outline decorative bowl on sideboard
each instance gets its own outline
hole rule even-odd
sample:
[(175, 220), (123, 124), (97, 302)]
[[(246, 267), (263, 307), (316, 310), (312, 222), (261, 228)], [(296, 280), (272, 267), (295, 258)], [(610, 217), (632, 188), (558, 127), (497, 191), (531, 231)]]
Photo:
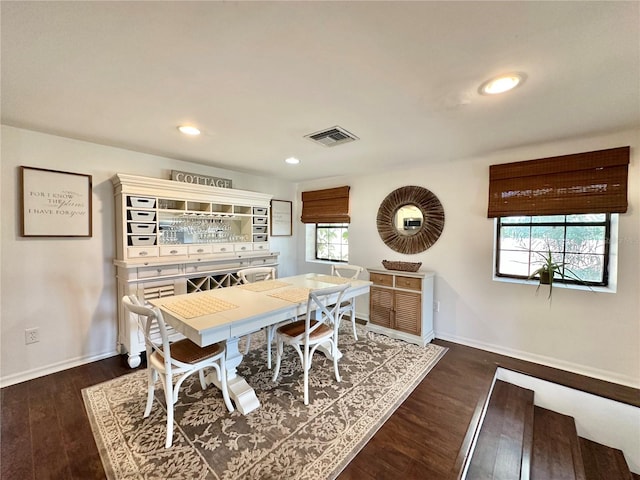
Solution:
[(417, 272), (422, 264), (422, 262), (411, 262), (393, 261), (383, 260), (382, 263), (383, 267), (388, 270), (392, 270), (412, 272)]

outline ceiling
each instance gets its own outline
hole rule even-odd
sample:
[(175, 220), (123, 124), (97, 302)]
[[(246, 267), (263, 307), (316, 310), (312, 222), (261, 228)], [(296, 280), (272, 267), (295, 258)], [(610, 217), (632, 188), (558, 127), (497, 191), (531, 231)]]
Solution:
[[(15, 126), (228, 169), (296, 181), (385, 170), (467, 158), (507, 148), (640, 127), (640, 2), (177, 2), (1, 2), (2, 123)], [(484, 80), (508, 71), (526, 72), (528, 79), (521, 87), (500, 96), (480, 96), (477, 89)], [(338, 124), (360, 139), (330, 148), (311, 142), (303, 136)], [(177, 124), (196, 124), (204, 134), (189, 138), (176, 131)], [(283, 160), (293, 155), (302, 161), (298, 166), (286, 166)]]

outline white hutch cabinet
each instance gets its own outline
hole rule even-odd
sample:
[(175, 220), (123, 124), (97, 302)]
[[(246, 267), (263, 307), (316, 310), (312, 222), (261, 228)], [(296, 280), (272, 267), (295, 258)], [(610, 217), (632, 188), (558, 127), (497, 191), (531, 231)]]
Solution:
[(433, 322), (433, 306), (434, 272), (409, 272), (383, 269), (379, 268), (367, 268), (373, 284), (370, 288), (370, 305), (368, 330), (409, 342), (424, 346), (434, 338)]
[(133, 369), (140, 364), (140, 353), (144, 351), (144, 341), (137, 328), (123, 309), (120, 300), (123, 295), (135, 294), (142, 300), (236, 285), (240, 282), (236, 271), (251, 266), (277, 266), (278, 253), (269, 251), (269, 212), (271, 195), (248, 191), (190, 184), (168, 180), (118, 174), (113, 177), (116, 213), (116, 266), (118, 301), (118, 351), (129, 354), (128, 363)]

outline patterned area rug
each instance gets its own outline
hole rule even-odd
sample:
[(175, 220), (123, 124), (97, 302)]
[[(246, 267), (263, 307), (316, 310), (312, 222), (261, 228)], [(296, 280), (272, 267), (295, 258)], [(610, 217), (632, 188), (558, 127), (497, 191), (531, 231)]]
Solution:
[(423, 348), (369, 332), (359, 325), (358, 342), (354, 341), (345, 323), (340, 346), (343, 356), (340, 361), (341, 383), (335, 382), (332, 363), (320, 353), (315, 353), (310, 374), (310, 406), (303, 403), (300, 359), (291, 347), (286, 347), (278, 383), (271, 382), (272, 371), (266, 369), (266, 351), (263, 334), (259, 332), (252, 337), (252, 349), (239, 367), (239, 372), (256, 391), (261, 404), (260, 408), (246, 416), (236, 412), (228, 414), (219, 391), (212, 386), (202, 391), (196, 374), (183, 384), (176, 409), (173, 447), (164, 449), (166, 416), (162, 387), (158, 384), (151, 416), (142, 419), (146, 398), (146, 371), (139, 371), (83, 390), (84, 401), (107, 476), (111, 479), (227, 479), (231, 480), (334, 479), (446, 352), (445, 348), (430, 344)]

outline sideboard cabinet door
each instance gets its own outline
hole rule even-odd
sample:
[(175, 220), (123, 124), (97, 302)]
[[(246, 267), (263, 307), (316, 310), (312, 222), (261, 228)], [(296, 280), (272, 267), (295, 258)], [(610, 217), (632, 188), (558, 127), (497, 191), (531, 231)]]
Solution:
[(388, 328), (392, 328), (393, 300), (393, 291), (373, 286), (370, 289), (370, 316), (369, 321), (374, 324)]

